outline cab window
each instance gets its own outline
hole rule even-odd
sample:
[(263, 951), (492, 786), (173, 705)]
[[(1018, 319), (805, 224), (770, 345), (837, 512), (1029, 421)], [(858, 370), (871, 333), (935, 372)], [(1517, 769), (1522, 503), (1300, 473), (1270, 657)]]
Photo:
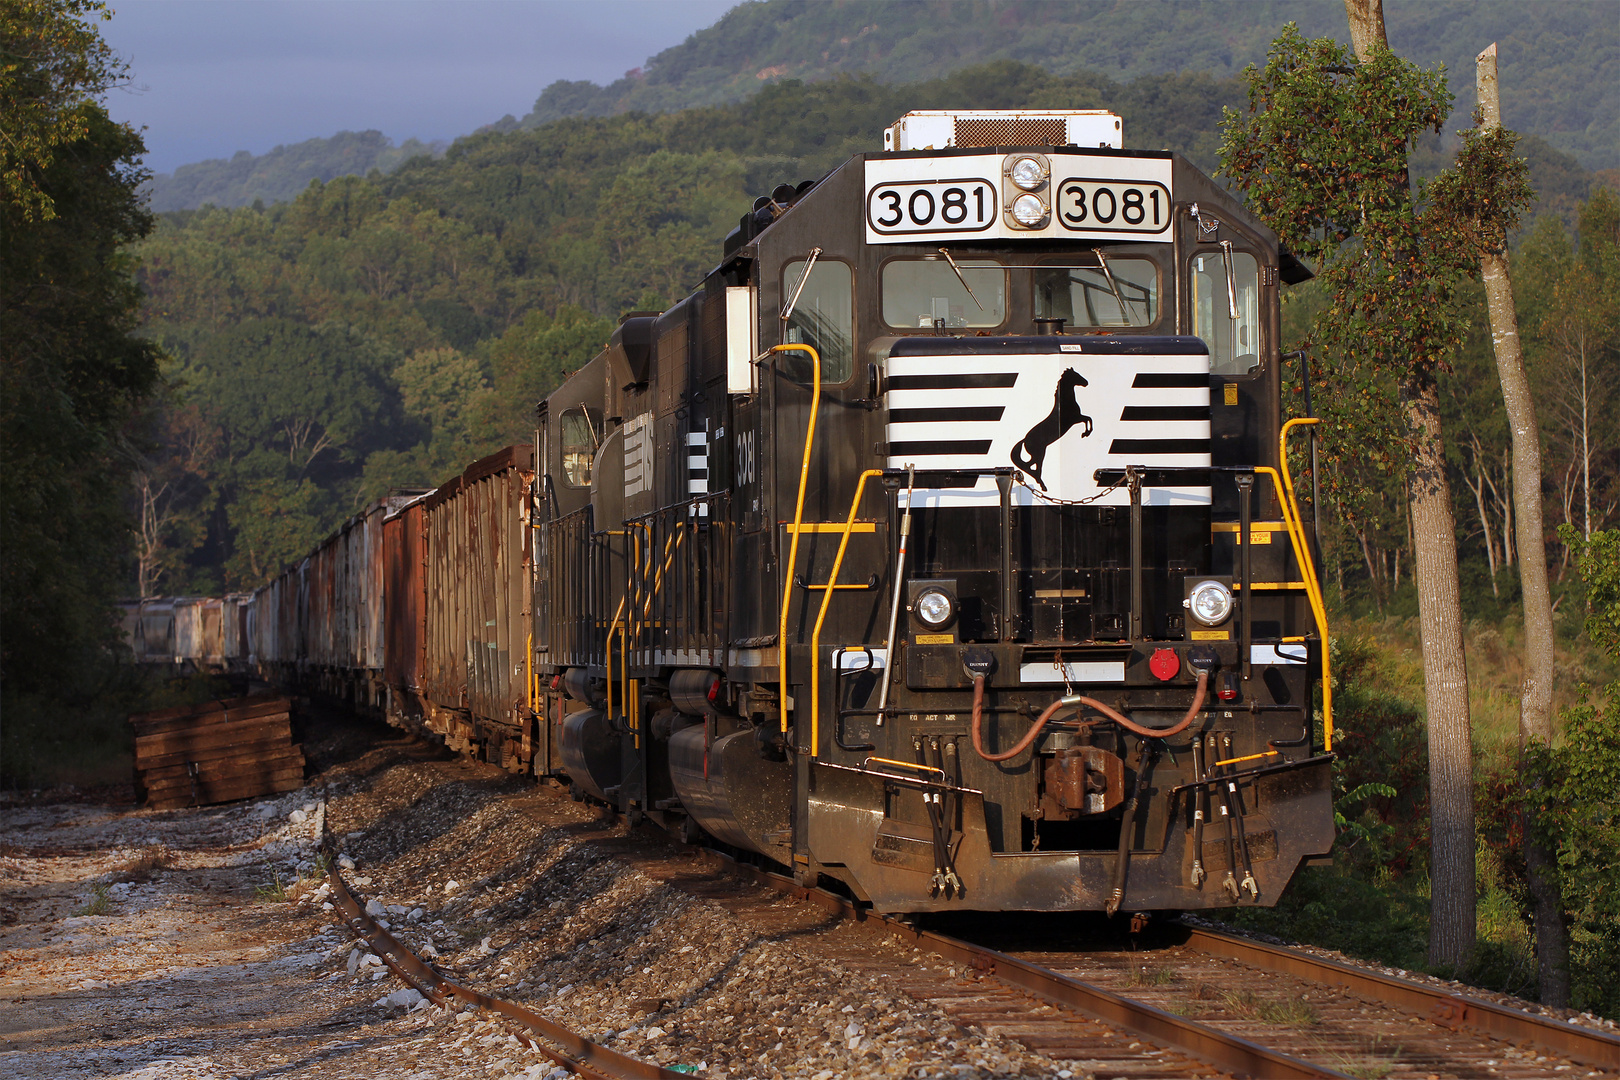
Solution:
[(591, 482), (591, 471), (597, 447), (596, 425), (583, 407), (565, 411), (561, 417), (561, 446), (563, 482), (572, 487), (588, 487)]
[(1232, 253), (1230, 282), (1222, 251), (1199, 252), (1192, 259), (1192, 299), (1193, 333), (1204, 341), (1210, 350), (1212, 373), (1228, 375), (1245, 375), (1257, 371), (1260, 363), (1260, 279), (1258, 263), (1253, 255), (1239, 251)]
[(957, 260), (955, 270), (945, 258), (915, 260), (899, 259), (885, 263), (882, 272), (882, 309), (884, 322), (891, 328), (909, 329), (996, 327), (1005, 322), (1007, 271), (995, 262)]
[[(815, 349), (820, 356), (822, 384), (833, 384), (847, 382), (853, 369), (854, 313), (854, 288), (852, 267), (845, 263), (823, 258), (815, 260), (805, 280), (806, 260), (796, 260), (786, 265), (783, 278), (783, 305), (799, 294), (784, 329), (784, 344), (805, 344)], [(782, 372), (796, 381), (809, 383), (813, 364), (807, 354), (796, 350), (781, 355), (779, 362)]]
[(1109, 257), (1106, 262), (1088, 266), (1057, 266), (1037, 268), (1034, 273), (1035, 318), (1062, 318), (1070, 327), (1147, 327), (1156, 322), (1160, 313), (1158, 276), (1156, 264), (1149, 259)]

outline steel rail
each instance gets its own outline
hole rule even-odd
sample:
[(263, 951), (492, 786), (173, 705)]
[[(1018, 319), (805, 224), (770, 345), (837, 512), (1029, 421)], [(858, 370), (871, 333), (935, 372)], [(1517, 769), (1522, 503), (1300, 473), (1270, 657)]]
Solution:
[(1570, 1059), (1611, 1069), (1620, 1067), (1620, 1038), (1589, 1028), (1523, 1012), (1494, 1003), (1304, 953), (1182, 923), (1191, 933), (1185, 945), (1201, 952), (1226, 957), (1262, 969), (1315, 982), (1342, 987), (1371, 999), (1424, 1014), (1434, 1023), (1453, 1029), (1466, 1027), (1490, 1037), (1518, 1042), (1527, 1041)]
[(997, 979), (1103, 1023), (1125, 1029), (1235, 1074), (1279, 1080), (1294, 1078), (1348, 1078), (1351, 1074), (1273, 1051), (1247, 1040), (991, 949), (909, 925), (893, 917), (873, 914), (826, 890), (801, 886), (788, 878), (733, 859), (712, 849), (700, 849), (704, 855), (740, 876), (814, 904), (838, 917), (875, 923), (889, 933), (953, 961), (966, 964)]
[(355, 934), (368, 944), (398, 978), (439, 1004), (454, 998), (496, 1013), (535, 1032), (561, 1050), (532, 1039), (530, 1045), (556, 1063), (590, 1080), (675, 1080), (685, 1075), (638, 1059), (592, 1041), (519, 1004), (487, 995), (446, 978), (371, 918), (349, 890), (334, 866), (328, 865), (327, 874), (336, 908), (341, 911)]

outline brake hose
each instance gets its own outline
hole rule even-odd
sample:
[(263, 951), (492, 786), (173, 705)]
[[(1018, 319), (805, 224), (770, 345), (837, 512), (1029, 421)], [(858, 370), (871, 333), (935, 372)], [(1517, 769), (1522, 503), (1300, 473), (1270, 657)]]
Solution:
[(1061, 697), (1046, 708), (1021, 740), (1009, 750), (998, 754), (987, 753), (983, 748), (981, 732), (985, 685), (985, 675), (975, 675), (971, 731), (972, 745), (981, 758), (993, 762), (1005, 761), (1021, 753), (1032, 744), (1055, 714), (1063, 708), (1084, 705), (1091, 707), (1110, 720), (1129, 731), (1145, 738), (1169, 738), (1187, 729), (1202, 710), (1206, 699), (1209, 676), (1207, 671), (1199, 670), (1194, 700), (1185, 717), (1173, 727), (1164, 729), (1147, 728), (1136, 724), (1111, 708), (1090, 697), (1076, 695)]
[(1209, 673), (1199, 669), (1193, 703), (1182, 720), (1173, 727), (1165, 729), (1148, 728), (1137, 725), (1116, 711), (1093, 698), (1081, 696), (1076, 699), (1078, 703), (1091, 707), (1113, 722), (1133, 733), (1146, 738), (1167, 738), (1178, 734), (1187, 729), (1203, 708), (1207, 693)]
[(974, 694), (972, 712), (971, 736), (973, 747), (980, 757), (991, 762), (1005, 761), (1021, 753), (1037, 738), (1051, 718), (1064, 707), (1079, 704), (1079, 699), (1066, 697), (1056, 700), (1045, 709), (1022, 739), (1010, 750), (997, 754), (987, 753), (983, 748), (981, 730), (985, 680), (984, 675), (976, 675), (974, 681)]

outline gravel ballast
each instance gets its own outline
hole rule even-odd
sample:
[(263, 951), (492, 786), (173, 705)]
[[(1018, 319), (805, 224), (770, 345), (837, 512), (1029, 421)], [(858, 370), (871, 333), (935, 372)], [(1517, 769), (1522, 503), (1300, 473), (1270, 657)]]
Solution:
[(897, 989), (867, 964), (852, 968), (830, 957), (884, 948), (889, 968), (959, 982), (968, 993), (976, 976), (762, 890), (738, 911), (676, 887), (618, 853), (645, 843), (597, 811), (485, 765), (456, 760), (387, 734), (378, 746), (286, 796), (230, 806), (163, 812), (70, 803), (0, 804), (0, 989), (7, 1003), (0, 1024), (0, 1071), (15, 1077), (227, 1078), (232, 1077), (540, 1077), (564, 1075), (505, 1021), (433, 1005), (406, 988), (338, 922), (320, 872), (317, 841), (324, 829), (340, 850), (339, 868), (357, 897), (406, 944), (460, 982), (530, 1006), (579, 1033), (645, 1060), (715, 1078), (1080, 1076), (1010, 1040), (953, 1022), (944, 1012)]

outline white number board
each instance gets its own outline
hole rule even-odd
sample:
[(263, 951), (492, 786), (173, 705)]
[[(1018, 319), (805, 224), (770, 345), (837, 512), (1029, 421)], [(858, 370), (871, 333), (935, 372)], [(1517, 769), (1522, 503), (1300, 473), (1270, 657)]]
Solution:
[(1068, 231), (1102, 232), (1159, 233), (1165, 230), (1171, 218), (1171, 203), (1168, 189), (1157, 183), (1145, 181), (1132, 182), (1089, 178), (1068, 178), (1056, 185), (1058, 222)]
[(1011, 199), (1023, 194), (1003, 174), (1004, 154), (941, 156), (918, 155), (869, 157), (865, 162), (865, 231), (868, 244), (943, 242), (953, 239), (1119, 239), (1123, 233), (1142, 241), (1171, 242), (1173, 216), (1172, 161), (1167, 157), (1098, 152), (1047, 154), (1053, 179), (1034, 193), (1049, 210), (1044, 225), (1034, 229), (1018, 228), (1005, 211)]
[(949, 179), (908, 183), (881, 184), (870, 189), (867, 198), (867, 221), (869, 229), (885, 235), (978, 232), (993, 227), (1000, 213), (995, 185), (985, 179)]

